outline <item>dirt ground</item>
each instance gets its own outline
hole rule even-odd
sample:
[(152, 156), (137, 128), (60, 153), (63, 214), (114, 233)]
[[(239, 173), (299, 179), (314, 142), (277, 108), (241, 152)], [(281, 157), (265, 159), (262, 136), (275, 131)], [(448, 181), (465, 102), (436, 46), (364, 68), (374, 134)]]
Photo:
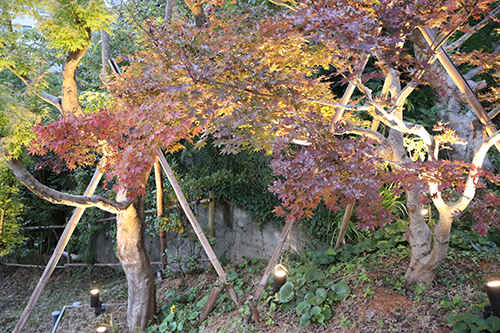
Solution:
[[(103, 325), (123, 331), (126, 316), (127, 298), (127, 292), (126, 281), (123, 274), (117, 273), (111, 269), (86, 269), (57, 270), (54, 272), (35, 307), (23, 333), (52, 332), (52, 321), (51, 314), (55, 311), (61, 311), (64, 306), (70, 306), (77, 302), (81, 302), (81, 307), (66, 308), (57, 330), (58, 333), (95, 332), (98, 326)], [(41, 269), (25, 268), (19, 268), (0, 266), (0, 328), (0, 332), (11, 332), (22, 312), (42, 273)], [(106, 311), (97, 317), (89, 304), (90, 298), (89, 290), (98, 287), (101, 291), (100, 300), (106, 304)]]
[[(464, 276), (468, 274), (486, 278), (500, 277), (500, 266), (498, 262), (486, 262), (472, 263), (465, 260), (445, 263), (440, 271), (437, 283), (418, 294), (406, 287), (394, 288), (387, 278), (403, 276), (407, 262), (396, 263), (388, 260), (383, 271), (366, 272), (371, 279), (365, 283), (359, 283), (355, 276), (344, 278), (352, 288), (350, 296), (345, 300), (336, 304), (333, 318), (325, 325), (314, 323), (306, 327), (300, 327), (295, 310), (287, 313), (280, 311), (269, 314), (267, 304), (259, 305), (262, 321), (251, 325), (242, 325), (242, 314), (236, 310), (210, 316), (200, 333), (258, 332), (279, 333), (314, 333), (318, 332), (345, 333), (428, 332), (449, 333), (454, 331), (446, 322), (445, 315), (451, 311), (463, 313), (485, 296), (483, 290), (478, 290), (466, 282), (451, 289), (444, 284), (450, 276), (456, 274), (448, 269), (459, 269)], [(109, 332), (126, 332), (127, 286), (124, 275), (108, 268), (59, 269), (54, 273), (33, 312), (26, 326), (25, 333), (52, 332), (51, 313), (76, 302), (81, 302), (81, 307), (67, 308), (56, 333), (80, 333), (95, 332), (98, 326), (107, 326)], [(0, 266), (0, 333), (11, 332), (42, 273), (39, 269)], [(182, 282), (199, 290), (209, 292), (210, 285), (216, 276), (195, 274), (176, 278), (169, 278), (157, 283), (157, 301), (161, 303), (167, 290), (176, 290)], [(106, 310), (97, 317), (89, 304), (89, 291), (93, 288), (100, 288), (101, 301), (106, 304)], [(461, 301), (452, 306), (442, 307), (443, 295), (448, 295), (450, 300), (456, 294)], [(248, 290), (253, 290), (258, 281), (258, 274), (249, 283)]]

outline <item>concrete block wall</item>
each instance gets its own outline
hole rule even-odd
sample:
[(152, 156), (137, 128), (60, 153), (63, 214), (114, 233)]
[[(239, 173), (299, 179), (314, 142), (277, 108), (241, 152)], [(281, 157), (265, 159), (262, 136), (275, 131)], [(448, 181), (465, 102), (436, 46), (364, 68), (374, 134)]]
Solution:
[[(239, 263), (248, 258), (260, 258), (269, 259), (280, 237), (282, 230), (274, 227), (269, 223), (261, 227), (258, 223), (251, 218), (250, 214), (236, 207), (229, 202), (217, 202), (214, 221), (216, 242), (214, 250), (219, 260), (223, 259), (233, 263)], [(113, 245), (113, 241), (108, 230), (104, 230), (98, 235), (96, 243), (97, 253), (97, 262), (118, 262)], [(304, 243), (300, 235), (300, 227), (295, 225), (285, 244), (285, 250), (298, 251), (303, 249)], [(146, 235), (146, 246), (152, 262), (161, 261), (159, 238)], [(167, 240), (170, 253), (181, 255), (193, 252), (190, 244), (184, 244), (179, 247), (173, 246), (178, 235), (174, 233), (168, 233)], [(208, 225), (208, 205), (199, 205), (193, 208), (202, 229)], [(202, 257), (206, 258), (203, 249), (198, 247), (195, 251), (202, 253)]]

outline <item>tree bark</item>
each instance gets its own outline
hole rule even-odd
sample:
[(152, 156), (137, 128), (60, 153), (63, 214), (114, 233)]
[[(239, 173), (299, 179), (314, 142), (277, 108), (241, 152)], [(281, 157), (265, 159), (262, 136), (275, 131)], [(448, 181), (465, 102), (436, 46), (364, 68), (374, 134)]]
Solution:
[(170, 23), (171, 20), (173, 16), (174, 7), (177, 5), (177, 1), (175, 0), (167, 0), (167, 2), (165, 10), (165, 23)]
[(117, 214), (117, 255), (124, 270), (126, 275), (128, 287), (128, 297), (127, 322), (129, 329), (135, 331), (136, 328), (145, 329), (154, 318), (156, 311), (155, 292), (154, 277), (147, 252), (145, 248), (144, 231), (145, 225), (144, 202), (142, 197), (138, 197), (127, 209)]
[(64, 116), (71, 115), (77, 116), (84, 115), (83, 111), (81, 108), (78, 98), (77, 87), (77, 83), (75, 77), (75, 72), (80, 60), (85, 54), (89, 46), (86, 46), (79, 50), (69, 52), (65, 60), (62, 73), (62, 88), (61, 99), (62, 111)]
[[(435, 278), (438, 268), (446, 257), (449, 246), (449, 241), (452, 221), (451, 212), (447, 214), (440, 213), (438, 225), (434, 228), (434, 239), (432, 251), (429, 254), (430, 244), (430, 231), (422, 230), (414, 236), (415, 241), (412, 245), (412, 260), (405, 276), (406, 280), (411, 283), (422, 283), (431, 284)], [(424, 252), (425, 248), (428, 252)]]
[(203, 1), (191, 0), (185, 0), (186, 5), (187, 5), (193, 14), (194, 15), (195, 23), (196, 28), (200, 28), (207, 22), (205, 14), (202, 5), (203, 5)]

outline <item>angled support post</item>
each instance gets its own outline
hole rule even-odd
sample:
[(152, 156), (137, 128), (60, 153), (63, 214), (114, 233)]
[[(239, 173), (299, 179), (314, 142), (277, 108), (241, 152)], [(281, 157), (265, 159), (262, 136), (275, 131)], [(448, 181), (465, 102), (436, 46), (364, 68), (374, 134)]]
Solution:
[(227, 276), (206, 237), (191, 209), (179, 185), (173, 172), (161, 150), (157, 150), (158, 159), (166, 174), (172, 186), (181, 206), (203, 247), (215, 270), (220, 278), (220, 282), (225, 285), (236, 307), (240, 306), (238, 298), (232, 284), (227, 280)]
[[(27, 305), (13, 331), (13, 333), (21, 333), (35, 305), (58, 262), (72, 234), (85, 210), (85, 208), (78, 207), (74, 211), (61, 236), (54, 252), (30, 298)], [(103, 174), (100, 168), (98, 166), (84, 194), (86, 196), (94, 195), (93, 194)]]
[[(345, 236), (346, 231), (353, 211), (354, 204), (348, 204), (346, 207), (339, 234), (337, 238), (336, 246), (342, 242)], [(356, 87), (352, 82), (349, 82), (348, 86), (341, 99), (340, 104), (343, 105), (347, 105)], [(334, 133), (335, 126), (338, 121), (342, 118), (343, 113), (345, 109), (344, 107), (338, 107), (330, 124), (330, 131)], [(369, 58), (367, 54), (362, 57), (358, 66), (358, 70), (363, 71), (367, 63)], [(376, 123), (378, 128), (378, 120), (374, 119), (374, 123)]]
[[(488, 136), (490, 136), (496, 132), (495, 126), (492, 122), (490, 117), (481, 104), (465, 79), (452, 62), (442, 47), (438, 48), (440, 49), (435, 50), (437, 58), (450, 76), (462, 94), (463, 94), (466, 101), (475, 113), (485, 130)], [(419, 27), (419, 29), (425, 39), (431, 48), (434, 44), (436, 37), (434, 31), (427, 27)], [(498, 151), (500, 151), (500, 142), (494, 144)]]
[(256, 308), (256, 302), (259, 300), (266, 285), (276, 264), (284, 246), (286, 240), (293, 226), (294, 220), (288, 220), (283, 229), (279, 239), (272, 256), (266, 268), (259, 284), (253, 296), (250, 296), (248, 300), (251, 306), (251, 314), (246, 315), (244, 319), (244, 323), (246, 324), (250, 321), (250, 317), (255, 318), (253, 319), (259, 318), (258, 312)]

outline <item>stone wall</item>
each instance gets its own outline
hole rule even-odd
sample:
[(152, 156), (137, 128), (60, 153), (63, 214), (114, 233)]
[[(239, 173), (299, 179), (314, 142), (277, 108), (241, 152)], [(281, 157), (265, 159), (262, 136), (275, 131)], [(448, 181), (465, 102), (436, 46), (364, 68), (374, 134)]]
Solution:
[[(219, 260), (239, 263), (248, 258), (270, 258), (282, 231), (274, 227), (270, 223), (261, 227), (248, 213), (234, 206), (229, 202), (220, 202), (216, 204), (214, 223), (216, 243), (214, 249)], [(98, 235), (96, 243), (97, 253), (97, 262), (105, 263), (118, 262), (113, 246), (113, 241), (108, 231), (104, 230)], [(193, 247), (193, 244), (183, 244), (179, 247), (173, 246), (178, 235), (169, 232), (167, 236), (170, 254), (183, 256), (193, 252), (202, 253), (202, 257), (207, 258), (201, 247)], [(285, 250), (298, 251), (302, 249), (304, 245), (300, 236), (299, 227), (295, 225), (285, 244)], [(160, 261), (160, 252), (159, 239), (146, 235), (146, 246), (152, 262)], [(203, 229), (208, 225), (208, 205), (200, 205), (193, 208)]]

